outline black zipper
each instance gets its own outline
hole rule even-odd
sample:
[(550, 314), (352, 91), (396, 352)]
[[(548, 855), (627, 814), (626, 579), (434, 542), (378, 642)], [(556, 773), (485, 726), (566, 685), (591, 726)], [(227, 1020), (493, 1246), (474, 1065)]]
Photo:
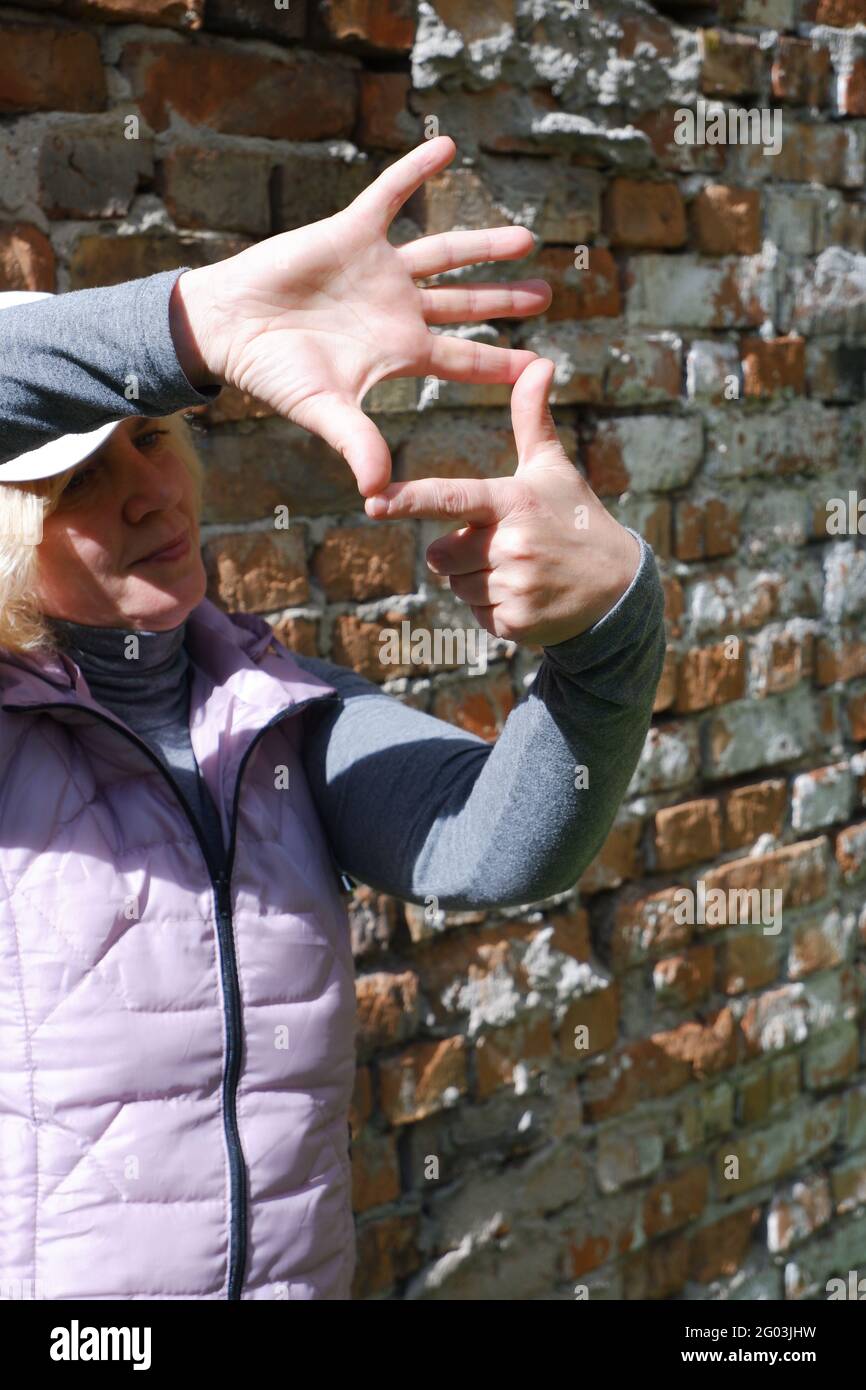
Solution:
[[(224, 870), (215, 872), (208, 846), (184, 793), (161, 760), (132, 730), (101, 712), (87, 708), (83, 711), (116, 730), (138, 746), (166, 778), (177, 796), (195, 832), (209, 875), (215, 902), (221, 976), (223, 986), (226, 1057), (222, 1088), (224, 1129), (230, 1172), (230, 1243), (227, 1300), (240, 1301), (245, 1269), (247, 1230), (247, 1175), (237, 1123), (236, 1090), (242, 1055), (241, 1004), (233, 928), (230, 885), (236, 841), (237, 817), (242, 776), (253, 749), (266, 732), (288, 715), (297, 713), (311, 703), (340, 700), (339, 693), (315, 696), (282, 710), (257, 731), (244, 754), (238, 769), (230, 825), (230, 840)], [(54, 702), (26, 705), (1, 705), (4, 712), (49, 712), (71, 708), (81, 712), (83, 707)]]

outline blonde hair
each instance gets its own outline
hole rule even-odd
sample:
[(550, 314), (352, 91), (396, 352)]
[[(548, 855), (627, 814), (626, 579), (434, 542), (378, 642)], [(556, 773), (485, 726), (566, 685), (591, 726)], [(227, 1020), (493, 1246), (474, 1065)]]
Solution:
[[(48, 478), (18, 483), (2, 483), (2, 467), (0, 471), (0, 646), (11, 652), (32, 652), (52, 646), (50, 629), (40, 608), (37, 594), (38, 576), (38, 541), (41, 537), (41, 524), (57, 507), (63, 492), (79, 465)], [(179, 456), (194, 480), (197, 511), (201, 510), (204, 471), (188, 422), (182, 412), (161, 419), (161, 425), (169, 430), (173, 450)]]

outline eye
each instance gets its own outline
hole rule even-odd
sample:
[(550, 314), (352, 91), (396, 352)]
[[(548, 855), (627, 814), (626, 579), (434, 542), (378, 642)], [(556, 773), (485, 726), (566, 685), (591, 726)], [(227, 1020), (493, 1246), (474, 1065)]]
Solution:
[[(166, 435), (170, 432), (165, 429), (155, 429), (143, 431), (136, 436), (135, 442), (137, 448), (150, 448), (154, 447), (154, 443), (160, 435)], [(152, 442), (147, 443), (148, 439)]]
[(63, 495), (80, 492), (86, 487), (92, 478), (98, 471), (98, 465), (92, 465), (79, 468), (73, 474), (63, 489)]

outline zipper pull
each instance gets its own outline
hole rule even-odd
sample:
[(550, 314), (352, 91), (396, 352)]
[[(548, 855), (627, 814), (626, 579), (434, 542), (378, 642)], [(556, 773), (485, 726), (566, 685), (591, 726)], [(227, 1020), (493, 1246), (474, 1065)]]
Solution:
[(351, 894), (353, 893), (356, 885), (350, 876), (344, 871), (340, 871), (340, 882), (344, 892)]

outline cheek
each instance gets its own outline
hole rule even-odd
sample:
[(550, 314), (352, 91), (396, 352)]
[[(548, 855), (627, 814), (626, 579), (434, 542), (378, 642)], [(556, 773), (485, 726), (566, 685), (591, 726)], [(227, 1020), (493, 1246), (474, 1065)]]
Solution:
[(112, 569), (111, 552), (107, 543), (91, 530), (61, 522), (52, 517), (48, 519), (43, 531), (43, 539), (39, 547), (39, 574), (45, 581), (73, 583), (77, 579), (104, 574)]

